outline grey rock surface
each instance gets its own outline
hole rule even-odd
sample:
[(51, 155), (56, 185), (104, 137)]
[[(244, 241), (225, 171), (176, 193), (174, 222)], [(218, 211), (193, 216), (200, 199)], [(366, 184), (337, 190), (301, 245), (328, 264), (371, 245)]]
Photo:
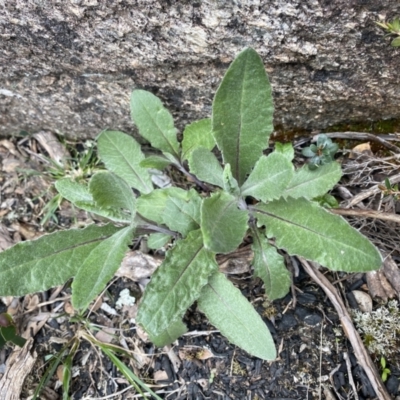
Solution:
[(390, 47), (390, 40), (374, 22), (380, 19), (391, 19), (400, 13), (400, 3), (396, 0), (198, 0), (194, 1), (150, 0), (2, 0), (0, 13), (0, 135), (11, 135), (23, 130), (33, 133), (45, 129), (73, 138), (88, 138), (96, 136), (103, 129), (135, 131), (129, 115), (129, 96), (133, 88), (144, 88), (159, 96), (175, 116), (179, 130), (188, 122), (210, 115), (212, 98), (227, 67), (237, 53), (247, 46), (255, 48), (262, 56), (273, 87), (275, 102), (275, 125), (287, 128), (319, 129), (342, 122), (400, 118), (400, 75), (399, 60), (400, 50)]

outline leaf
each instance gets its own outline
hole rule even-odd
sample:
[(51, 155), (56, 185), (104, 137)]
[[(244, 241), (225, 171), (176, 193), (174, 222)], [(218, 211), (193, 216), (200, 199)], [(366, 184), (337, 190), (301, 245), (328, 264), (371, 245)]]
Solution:
[(153, 187), (150, 176), (146, 168), (141, 167), (140, 163), (145, 157), (142, 152), (139, 144), (130, 136), (121, 132), (115, 131), (106, 131), (99, 136), (97, 145), (100, 158), (104, 163), (108, 170), (114, 173), (123, 179), (132, 187), (136, 189), (141, 193), (150, 193), (153, 189)]
[(154, 234), (150, 234), (147, 241), (147, 245), (149, 249), (157, 250), (163, 247), (168, 243), (171, 238), (171, 236), (167, 234), (163, 233), (152, 233)]
[(199, 147), (191, 152), (189, 159), (189, 168), (192, 173), (200, 180), (223, 188), (223, 170), (216, 156), (212, 152), (207, 149), (203, 147)]
[(191, 189), (188, 193), (191, 196), (184, 200), (180, 198), (169, 196), (169, 197), (166, 203), (163, 215), (163, 221), (166, 226), (173, 231), (181, 233), (184, 237), (191, 231), (199, 228), (200, 218), (201, 199), (197, 192)]
[(125, 180), (114, 174), (107, 171), (101, 171), (93, 175), (89, 183), (89, 189), (97, 206), (101, 209), (124, 209), (129, 210), (133, 219), (135, 212), (135, 200), (133, 192)]
[(400, 37), (398, 37), (394, 39), (391, 42), (391, 46), (395, 47), (399, 47), (400, 45)]
[(261, 156), (247, 180), (243, 185), (241, 190), (242, 196), (251, 196), (259, 200), (266, 202), (266, 201), (276, 199), (280, 197), (292, 178), (293, 174), (293, 165), (284, 155), (274, 152), (267, 156)]
[(238, 201), (232, 196), (224, 192), (219, 192), (214, 194), (210, 198), (204, 199), (201, 209), (201, 228), (203, 235), (205, 247), (210, 250), (216, 253), (228, 253), (234, 251), (242, 241), (247, 230), (248, 212), (238, 209)]
[(211, 273), (218, 270), (214, 255), (204, 247), (200, 230), (190, 232), (186, 239), (178, 241), (173, 249), (167, 252), (165, 260), (153, 275), (150, 282), (147, 286), (138, 310), (137, 321), (153, 338), (163, 334), (176, 321), (181, 319), (186, 311), (199, 296), (202, 288), (206, 283)]
[(80, 208), (87, 211), (112, 220), (116, 222), (125, 222), (129, 223), (131, 220), (131, 216), (121, 210), (103, 209), (99, 208), (95, 203), (92, 195), (89, 191), (88, 187), (73, 180), (68, 178), (66, 178), (56, 181), (55, 186), (61, 196), (75, 205)]
[(313, 171), (306, 165), (301, 168), (296, 170), (290, 182), (282, 194), (285, 198), (289, 197), (296, 198), (303, 197), (307, 199), (312, 199), (316, 197), (324, 195), (327, 191), (331, 190), (340, 179), (342, 175), (341, 166), (336, 162), (332, 162), (321, 166)]
[(273, 103), (270, 84), (261, 58), (253, 49), (249, 48), (240, 53), (228, 69), (214, 98), (212, 113), (213, 133), (218, 146), (222, 153), (224, 162), (231, 165), (233, 175), (241, 186), (268, 144), (268, 140), (273, 128)]
[(103, 241), (120, 229), (110, 225), (102, 226), (91, 225), (84, 229), (73, 229), (42, 236), (37, 240), (22, 242), (0, 253), (0, 296), (8, 295), (17, 296), (43, 291), (62, 284), (75, 275), (78, 269), (94, 249)]
[(198, 306), (201, 311), (205, 313), (210, 322), (232, 343), (243, 349), (252, 355), (265, 360), (274, 360), (276, 357), (276, 351), (273, 339), (266, 325), (253, 307), (241, 293), (222, 273), (216, 272), (210, 278), (208, 284), (204, 287), (198, 300)]
[(215, 146), (215, 140), (212, 133), (211, 119), (208, 118), (196, 121), (186, 126), (183, 133), (182, 150), (181, 161), (187, 160), (192, 152), (196, 149), (200, 147), (206, 148), (206, 149), (211, 151)]
[(284, 248), (290, 255), (299, 255), (319, 263), (330, 269), (351, 272), (364, 272), (378, 269), (382, 262), (381, 255), (371, 242), (348, 224), (342, 217), (334, 215), (317, 205), (303, 198), (297, 199), (288, 198), (287, 201), (283, 200), (275, 201), (268, 204), (260, 204), (252, 208), (255, 212), (254, 216), (258, 219), (258, 225), (266, 225), (266, 235), (270, 238), (275, 236), (277, 247)]
[(233, 177), (230, 164), (226, 164), (223, 171), (223, 188), (226, 192), (235, 196), (239, 196), (240, 192), (237, 180)]
[(87, 255), (80, 265), (72, 285), (72, 303), (74, 307), (79, 310), (85, 310), (93, 299), (101, 292), (119, 267), (126, 252), (129, 244), (132, 239), (134, 227), (125, 227), (108, 238), (104, 240)]
[(144, 168), (151, 168), (161, 170), (165, 169), (167, 166), (171, 164), (170, 160), (162, 156), (154, 155), (146, 157), (146, 158), (140, 162), (140, 166)]
[(176, 198), (184, 200), (189, 200), (190, 196), (189, 192), (179, 188), (175, 187), (168, 187), (170, 188), (158, 189), (154, 190), (149, 194), (143, 195), (138, 198), (136, 204), (137, 212), (148, 220), (153, 221), (159, 224), (163, 224), (165, 209), (167, 202), (170, 197)]
[(252, 249), (254, 253), (253, 266), (255, 276), (263, 280), (265, 287), (265, 291), (269, 299), (272, 300), (278, 299), (284, 297), (289, 291), (291, 283), (291, 276), (285, 265), (283, 256), (282, 256), (277, 252), (276, 248), (269, 244), (268, 240), (264, 237), (260, 235), (260, 232), (256, 232), (253, 236), (253, 242)]
[(278, 153), (284, 155), (291, 163), (294, 158), (294, 149), (292, 144), (291, 143), (287, 143), (281, 144), (283, 143), (276, 142), (275, 145), (275, 153)]
[(177, 140), (177, 133), (172, 116), (168, 110), (163, 105), (159, 98), (147, 91), (141, 90), (133, 90), (131, 97), (131, 115), (134, 122), (138, 128), (140, 135), (150, 142), (153, 147), (165, 152), (172, 154), (178, 160), (179, 144)]
[(149, 337), (152, 343), (153, 343), (157, 346), (162, 347), (172, 343), (185, 333), (187, 332), (187, 328), (185, 324), (179, 319), (170, 324), (162, 333), (156, 336), (149, 334)]

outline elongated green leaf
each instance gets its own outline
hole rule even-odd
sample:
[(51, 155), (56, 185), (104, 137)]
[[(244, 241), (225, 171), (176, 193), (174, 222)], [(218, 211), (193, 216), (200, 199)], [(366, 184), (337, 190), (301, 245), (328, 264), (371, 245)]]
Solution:
[(159, 98), (155, 96), (151, 93), (143, 90), (133, 90), (131, 97), (131, 115), (134, 122), (138, 128), (140, 135), (150, 142), (152, 146), (164, 152), (172, 154), (178, 160), (179, 144), (177, 140), (177, 133), (172, 116), (169, 112), (163, 105)]
[(263, 156), (259, 159), (250, 175), (242, 187), (242, 196), (251, 196), (257, 199), (265, 202), (271, 200), (281, 197), (282, 193), (289, 183), (293, 175), (293, 165), (284, 155), (275, 152), (267, 156)]
[(126, 182), (126, 181), (114, 174), (107, 171), (101, 171), (93, 175), (89, 183), (89, 189), (97, 206), (102, 209), (124, 209), (129, 210), (133, 219), (135, 212), (135, 199), (132, 190)]
[(87, 186), (74, 181), (74, 180), (67, 178), (59, 180), (55, 183), (56, 188), (61, 195), (63, 197), (78, 207), (84, 210), (109, 219), (116, 222), (123, 222), (130, 223), (132, 216), (122, 210), (114, 209), (102, 209), (98, 206), (96, 204)]
[(289, 197), (296, 198), (303, 197), (309, 199), (324, 195), (328, 191), (332, 189), (336, 183), (340, 180), (342, 173), (340, 165), (336, 162), (332, 162), (321, 166), (314, 170), (312, 170), (306, 165), (296, 171), (287, 187), (282, 194), (283, 197)]
[(126, 252), (129, 244), (132, 239), (134, 227), (125, 227), (110, 237), (101, 242), (98, 246), (91, 251), (81, 264), (78, 270), (72, 285), (72, 303), (74, 307), (79, 310), (85, 310), (93, 299), (101, 292), (119, 267)]
[(165, 260), (153, 275), (146, 289), (138, 310), (137, 321), (153, 338), (164, 334), (168, 327), (176, 321), (181, 319), (185, 312), (199, 296), (202, 288), (206, 283), (211, 273), (218, 270), (214, 255), (204, 247), (200, 230), (190, 232), (186, 239), (178, 241), (175, 247), (167, 253)]
[(210, 278), (208, 284), (204, 287), (198, 300), (198, 306), (202, 312), (204, 312), (209, 320), (229, 341), (243, 349), (252, 355), (265, 360), (274, 360), (276, 357), (276, 351), (273, 339), (266, 325), (253, 307), (241, 293), (222, 273), (216, 272)]
[(294, 158), (294, 149), (292, 144), (290, 143), (282, 143), (276, 142), (275, 145), (275, 152), (284, 155), (291, 163)]
[(239, 210), (237, 200), (232, 196), (224, 192), (220, 192), (214, 194), (208, 198), (203, 200), (201, 211), (201, 228), (206, 248), (216, 253), (228, 253), (235, 250), (242, 241), (247, 229), (248, 214), (247, 211)]
[(153, 187), (150, 176), (146, 168), (140, 167), (140, 162), (145, 158), (138, 143), (130, 136), (121, 132), (113, 131), (102, 132), (98, 139), (98, 151), (101, 159), (109, 170), (122, 178), (132, 187), (145, 194), (151, 192)]
[(140, 166), (146, 168), (152, 168), (160, 170), (162, 170), (172, 163), (171, 162), (170, 160), (162, 156), (153, 155), (153, 156), (146, 157), (145, 159), (140, 162)]
[(160, 347), (170, 344), (176, 340), (185, 333), (187, 332), (187, 328), (185, 324), (179, 319), (170, 324), (161, 334), (155, 336), (150, 333), (149, 336), (151, 342)]
[(275, 247), (271, 246), (266, 238), (260, 232), (256, 232), (253, 236), (254, 241), (252, 247), (254, 254), (253, 265), (254, 271), (254, 275), (262, 279), (265, 286), (265, 291), (269, 299), (272, 300), (278, 299), (284, 297), (289, 291), (291, 283), (291, 279), (290, 274), (285, 265), (283, 256), (278, 253)]
[(284, 248), (290, 255), (299, 255), (317, 262), (330, 269), (351, 272), (371, 271), (379, 268), (382, 261), (380, 253), (366, 238), (348, 224), (342, 217), (334, 215), (317, 205), (303, 198), (297, 199), (288, 198), (287, 201), (283, 200), (275, 201), (268, 204), (260, 204), (254, 207), (255, 216), (258, 220), (259, 225), (265, 225), (267, 237), (275, 237), (277, 247)]
[(203, 147), (199, 147), (191, 152), (189, 159), (189, 167), (191, 172), (199, 179), (204, 182), (210, 183), (217, 186), (223, 187), (223, 170), (216, 156), (212, 152), (207, 149)]
[(231, 165), (233, 175), (241, 186), (268, 144), (268, 140), (273, 128), (272, 122), (273, 112), (273, 103), (271, 93), (271, 87), (260, 56), (253, 49), (249, 48), (240, 53), (231, 65), (226, 73), (214, 99), (212, 113), (213, 133), (218, 146), (222, 153), (224, 162)]
[(140, 196), (137, 200), (137, 209), (138, 213), (147, 219), (155, 222), (159, 224), (164, 224), (164, 218), (169, 218), (165, 214), (166, 207), (168, 202), (170, 198), (181, 200), (188, 202), (197, 195), (194, 191), (195, 190), (187, 191), (179, 188), (173, 187), (162, 189), (158, 189), (149, 194)]
[(154, 233), (149, 235), (147, 243), (148, 248), (154, 250), (162, 248), (164, 245), (168, 243), (171, 238), (171, 236), (167, 234), (163, 233)]
[(240, 191), (237, 180), (233, 177), (230, 164), (226, 164), (224, 168), (223, 175), (223, 187), (226, 192), (235, 196), (238, 196), (240, 193)]
[(195, 190), (191, 190), (187, 193), (191, 196), (186, 199), (188, 200), (170, 196), (167, 201), (163, 215), (163, 223), (168, 226), (169, 229), (181, 233), (184, 237), (191, 231), (199, 228), (200, 218), (201, 198)]
[(201, 119), (203, 120), (196, 121), (185, 127), (185, 129), (183, 133), (182, 150), (181, 160), (183, 161), (188, 159), (191, 153), (196, 149), (200, 147), (203, 147), (211, 151), (215, 146), (215, 140), (212, 133), (211, 119)]
[(33, 241), (22, 242), (0, 253), (0, 295), (7, 295), (18, 296), (50, 289), (52, 287), (63, 284), (69, 279), (75, 275), (79, 267), (96, 247), (103, 241), (120, 229), (111, 225), (101, 226), (91, 225), (84, 229), (72, 229), (43, 236)]

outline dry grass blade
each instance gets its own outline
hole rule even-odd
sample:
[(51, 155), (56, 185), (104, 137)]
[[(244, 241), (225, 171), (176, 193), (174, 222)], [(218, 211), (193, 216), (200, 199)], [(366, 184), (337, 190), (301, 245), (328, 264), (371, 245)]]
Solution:
[(351, 318), (342, 300), (338, 294), (335, 288), (325, 276), (308, 262), (303, 258), (299, 257), (300, 260), (306, 271), (315, 282), (322, 288), (337, 311), (339, 317), (344, 331), (352, 345), (353, 349), (358, 361), (366, 373), (377, 396), (381, 400), (391, 400), (392, 398), (388, 392), (381, 379), (380, 375), (365, 348), (361, 338), (354, 326)]

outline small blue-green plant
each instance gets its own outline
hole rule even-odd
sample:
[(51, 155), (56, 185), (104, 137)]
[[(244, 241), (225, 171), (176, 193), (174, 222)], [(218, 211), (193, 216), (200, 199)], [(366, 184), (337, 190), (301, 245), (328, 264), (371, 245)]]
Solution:
[(330, 163), (334, 160), (334, 156), (338, 149), (338, 145), (331, 140), (328, 136), (324, 134), (318, 135), (316, 144), (311, 144), (311, 146), (306, 148), (302, 149), (302, 154), (306, 157), (310, 158), (308, 165), (311, 170), (317, 169), (320, 166)]
[[(194, 122), (185, 128), (182, 142), (178, 141), (172, 117), (157, 97), (144, 90), (134, 90), (131, 97), (131, 114), (140, 134), (160, 153), (146, 157), (137, 141), (122, 132), (104, 131), (97, 139), (98, 153), (107, 170), (95, 173), (87, 185), (68, 179), (57, 180), (56, 187), (62, 196), (81, 208), (109, 219), (109, 224), (57, 232), (29, 242), (20, 243), (0, 254), (0, 295), (19, 295), (48, 289), (72, 279), (72, 305), (82, 313), (101, 291), (117, 270), (134, 237), (148, 233), (150, 248), (160, 248), (169, 242), (172, 246), (146, 288), (138, 309), (137, 323), (142, 326), (156, 345), (161, 346), (171, 343), (187, 330), (182, 319), (187, 309), (195, 302), (212, 324), (233, 343), (260, 359), (273, 360), (276, 356), (275, 345), (267, 326), (253, 307), (234, 285), (219, 270), (215, 255), (233, 252), (245, 241), (252, 241), (254, 276), (263, 279), (267, 296), (272, 300), (286, 296), (292, 280), (285, 266), (282, 251), (315, 261), (333, 270), (360, 272), (378, 269), (381, 264), (381, 255), (369, 241), (339, 216), (335, 216), (312, 200), (327, 193), (341, 178), (341, 167), (337, 162), (321, 163), (314, 172), (305, 166), (296, 170), (293, 165), (294, 150), (291, 144), (276, 144), (275, 151), (265, 155), (273, 128), (273, 103), (270, 84), (262, 60), (254, 50), (246, 49), (238, 55), (226, 73), (214, 97), (211, 118)], [(157, 189), (152, 185), (151, 170), (173, 166), (198, 186), (187, 190), (176, 187)], [(332, 146), (319, 141), (316, 148), (317, 156), (323, 157), (325, 146), (332, 153)], [(218, 150), (222, 158), (222, 165), (213, 151)]]

